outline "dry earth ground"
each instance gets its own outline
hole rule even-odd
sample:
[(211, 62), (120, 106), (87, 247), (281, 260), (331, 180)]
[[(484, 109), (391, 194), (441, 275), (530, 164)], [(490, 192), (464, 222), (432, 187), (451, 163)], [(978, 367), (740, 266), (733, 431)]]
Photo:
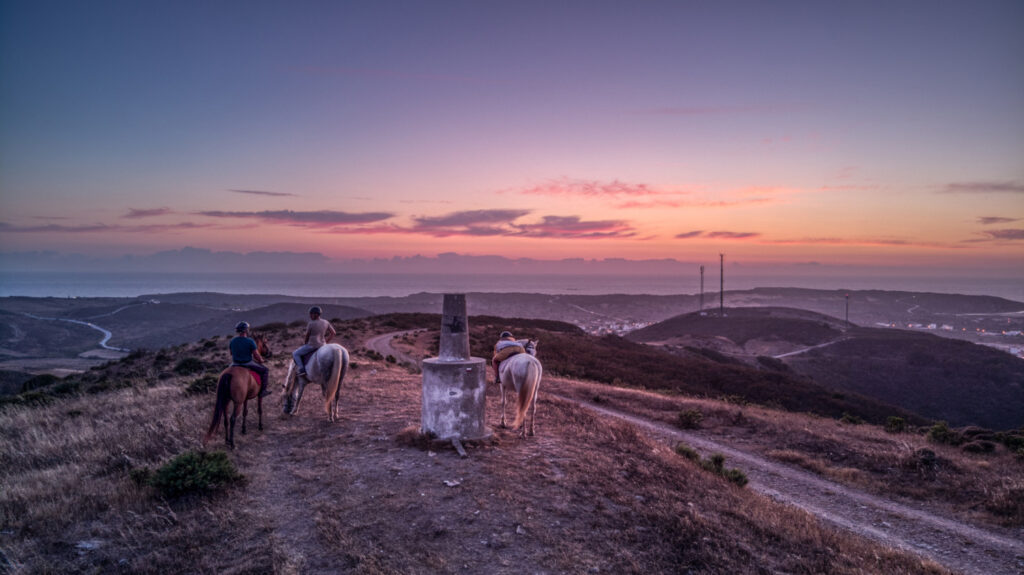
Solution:
[[(39, 408), (12, 408), (0, 414), (0, 430), (11, 441), (0, 454), (0, 549), (14, 572), (390, 573), (946, 573), (938, 564), (826, 525), (808, 513), (735, 486), (703, 470), (636, 426), (596, 414), (542, 390), (537, 437), (523, 441), (502, 430), (491, 440), (471, 445), (466, 460), (447, 447), (424, 445), (415, 432), (419, 422), (420, 376), (403, 368), (356, 355), (359, 366), (343, 387), (341, 421), (329, 425), (311, 387), (297, 416), (281, 416), (279, 393), (266, 407), (264, 432), (256, 431), (253, 408), (248, 435), (236, 436), (238, 448), (231, 455), (248, 482), (221, 495), (164, 501), (131, 481), (130, 470), (158, 464), (196, 445), (212, 411), (212, 395), (190, 396), (181, 391), (187, 379), (167, 379), (97, 396), (76, 397)], [(488, 399), (488, 422), (498, 422), (498, 399), (493, 388)], [(292, 333), (275, 347), (290, 348), (298, 334)], [(277, 375), (284, 360), (275, 358)]]

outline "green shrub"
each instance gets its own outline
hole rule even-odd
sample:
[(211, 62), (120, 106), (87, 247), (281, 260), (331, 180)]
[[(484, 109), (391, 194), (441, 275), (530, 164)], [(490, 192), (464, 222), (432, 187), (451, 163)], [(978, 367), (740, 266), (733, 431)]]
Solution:
[(254, 329), (254, 331), (259, 332), (263, 332), (280, 331), (285, 330), (287, 326), (284, 322), (269, 322), (271, 323), (264, 324)]
[(960, 445), (963, 441), (962, 435), (950, 428), (946, 421), (939, 421), (932, 426), (927, 433), (927, 438), (932, 442), (951, 445)]
[(703, 413), (698, 409), (687, 409), (689, 410), (680, 411), (678, 415), (677, 424), (680, 427), (684, 429), (698, 429), (703, 419)]
[(27, 392), (51, 385), (60, 380), (60, 378), (50, 374), (39, 374), (41, 375), (36, 375), (22, 383), (21, 392)]
[(165, 497), (176, 497), (187, 494), (208, 492), (241, 481), (243, 477), (223, 451), (210, 452), (198, 451), (188, 451), (177, 456), (154, 473), (149, 483)]
[(906, 421), (901, 417), (895, 416), (891, 416), (887, 418), (885, 426), (885, 431), (889, 433), (903, 433), (906, 429)]
[(843, 423), (855, 425), (863, 424), (864, 420), (860, 417), (846, 412), (844, 412), (840, 420)]
[(204, 394), (213, 392), (216, 388), (218, 383), (218, 377), (211, 375), (205, 375), (192, 381), (186, 387), (186, 393), (191, 395), (196, 394)]
[(205, 368), (204, 364), (199, 359), (192, 357), (187, 357), (180, 360), (174, 367), (173, 371), (179, 375), (190, 375), (202, 372)]
[(692, 448), (683, 443), (678, 443), (675, 447), (675, 452), (680, 455), (690, 460), (695, 461), (700, 461), (700, 455)]
[(386, 356), (385, 360), (387, 363), (391, 363), (393, 364), (397, 363), (397, 362), (396, 358), (392, 355), (390, 355), (390, 354)]
[(676, 453), (696, 463), (703, 469), (720, 476), (740, 487), (744, 487), (748, 482), (748, 478), (741, 470), (733, 468), (726, 468), (724, 465), (725, 459), (724, 455), (717, 453), (706, 459), (702, 460), (700, 455), (692, 448), (682, 443), (678, 443), (674, 449)]
[(984, 454), (985, 453), (990, 453), (994, 452), (996, 448), (996, 444), (993, 442), (985, 440), (976, 440), (965, 444), (961, 448), (964, 452)]

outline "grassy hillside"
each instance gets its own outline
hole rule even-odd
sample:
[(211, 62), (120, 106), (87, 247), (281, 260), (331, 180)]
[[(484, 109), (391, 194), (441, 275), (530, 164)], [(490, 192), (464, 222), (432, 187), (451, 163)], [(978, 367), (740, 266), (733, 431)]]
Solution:
[(985, 346), (902, 330), (858, 328), (850, 331), (850, 339), (786, 359), (793, 369), (811, 377), (832, 389), (865, 394), (935, 419), (946, 420), (955, 425), (975, 425), (999, 429), (1019, 428), (1024, 424), (1024, 360)]
[(813, 312), (788, 308), (760, 307), (756, 308), (728, 308), (726, 318), (719, 317), (717, 310), (704, 314), (694, 313), (680, 315), (629, 333), (626, 338), (632, 341), (641, 342), (663, 341), (683, 335), (708, 335), (724, 337), (741, 346), (754, 339), (771, 340), (781, 340), (807, 346), (818, 344), (835, 339), (842, 334), (843, 323), (835, 318)]
[[(640, 573), (668, 572), (731, 573), (757, 572), (939, 574), (947, 571), (928, 561), (822, 525), (810, 515), (739, 488), (621, 423), (601, 420), (568, 402), (545, 400), (542, 438), (524, 442), (501, 433), (492, 441), (473, 448), (469, 459), (461, 460), (451, 452), (431, 453), (405, 438), (418, 421), (420, 377), (389, 363), (357, 355), (352, 380), (343, 389), (342, 421), (328, 426), (315, 408), (291, 419), (265, 414), (266, 429), (239, 438), (239, 449), (227, 456), (246, 479), (219, 492), (164, 496), (148, 485), (144, 478), (175, 457), (192, 451), (208, 420), (213, 395), (194, 384), (223, 365), (223, 348), (208, 340), (151, 353), (140, 353), (86, 375), (111, 384), (110, 389), (55, 397), (44, 405), (8, 406), (0, 412), (0, 432), (19, 448), (0, 452), (0, 524), (4, 529), (3, 562), (25, 572), (299, 572), (340, 570), (361, 573), (467, 572), (514, 573), (529, 571)], [(298, 345), (299, 329), (279, 328), (270, 333), (276, 351)], [(338, 326), (354, 337), (345, 344), (358, 348), (357, 330), (383, 328), (364, 319)], [(193, 358), (201, 370), (182, 375), (175, 367)], [(568, 332), (544, 331), (550, 337)]]
[(923, 419), (903, 409), (854, 393), (837, 393), (799, 375), (771, 369), (760, 369), (727, 361), (723, 362), (699, 356), (680, 357), (655, 348), (614, 336), (595, 337), (584, 334), (572, 325), (555, 323), (556, 331), (549, 329), (536, 320), (478, 317), (471, 321), (471, 347), (474, 355), (489, 358), (497, 335), (504, 329), (512, 330), (517, 338), (540, 339), (538, 353), (547, 371), (565, 376), (596, 381), (608, 384), (634, 386), (713, 398), (728, 397), (735, 401), (743, 401), (775, 406), (792, 411), (811, 412), (835, 418), (850, 414), (880, 424), (892, 415), (923, 423)]

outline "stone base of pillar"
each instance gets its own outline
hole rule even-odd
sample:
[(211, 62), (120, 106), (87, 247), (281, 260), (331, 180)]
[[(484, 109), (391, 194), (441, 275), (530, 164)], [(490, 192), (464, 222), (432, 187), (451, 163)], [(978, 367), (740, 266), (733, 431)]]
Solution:
[(484, 439), (491, 436), (492, 432), (486, 425), (486, 359), (472, 357), (464, 360), (441, 360), (437, 358), (425, 359), (422, 364), (422, 431), (441, 440), (453, 439), (472, 440)]

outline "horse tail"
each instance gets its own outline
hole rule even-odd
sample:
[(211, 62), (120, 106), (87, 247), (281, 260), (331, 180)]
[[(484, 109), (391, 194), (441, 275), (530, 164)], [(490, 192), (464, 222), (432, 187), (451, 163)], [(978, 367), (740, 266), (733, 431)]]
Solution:
[(331, 414), (331, 404), (339, 391), (340, 385), (347, 371), (348, 367), (349, 359), (347, 351), (343, 347), (339, 346), (335, 350), (332, 365), (331, 374), (326, 382), (325, 393), (325, 401), (324, 406), (325, 412), (329, 417)]
[(212, 422), (203, 440), (204, 445), (210, 440), (220, 423), (221, 417), (226, 410), (227, 404), (231, 397), (231, 387), (232, 375), (229, 371), (222, 374), (219, 380), (217, 388), (217, 395)]
[(527, 411), (537, 392), (541, 377), (541, 368), (538, 361), (533, 360), (531, 361), (526, 361), (526, 371), (524, 380), (517, 397), (517, 412), (516, 417), (512, 425), (512, 429), (517, 429), (523, 424), (526, 417)]

